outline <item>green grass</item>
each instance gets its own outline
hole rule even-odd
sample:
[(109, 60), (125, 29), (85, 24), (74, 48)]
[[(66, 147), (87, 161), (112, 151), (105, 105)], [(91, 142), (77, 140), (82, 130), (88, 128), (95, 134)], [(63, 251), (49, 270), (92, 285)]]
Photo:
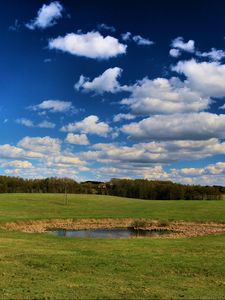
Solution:
[(0, 222), (5, 222), (19, 220), (42, 219), (67, 218), (104, 218), (108, 217), (113, 218), (123, 217), (144, 218), (167, 220), (182, 220), (205, 221), (216, 221), (225, 222), (225, 200), (217, 201), (185, 201), (177, 200), (173, 201), (145, 200), (140, 200), (109, 196), (89, 195), (68, 195), (69, 205), (64, 205), (64, 194), (0, 194)]
[[(177, 239), (152, 239), (148, 238), (130, 239), (88, 239), (62, 238), (44, 234), (30, 234), (0, 230), (0, 299), (225, 299), (225, 271), (224, 267), (225, 255), (225, 235)], [(63, 205), (63, 195), (44, 194), (40, 195), (22, 194), (0, 194), (0, 222), (34, 219), (108, 217), (122, 217), (151, 218), (165, 220), (179, 219), (201, 221), (225, 221), (225, 201), (145, 201), (103, 196), (69, 195), (69, 206)]]

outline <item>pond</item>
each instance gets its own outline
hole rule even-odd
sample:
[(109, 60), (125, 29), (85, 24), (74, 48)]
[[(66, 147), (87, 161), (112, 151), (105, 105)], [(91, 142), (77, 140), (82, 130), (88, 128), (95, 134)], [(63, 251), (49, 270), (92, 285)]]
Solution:
[(156, 237), (164, 234), (168, 234), (170, 232), (167, 230), (136, 230), (128, 228), (113, 228), (111, 229), (97, 229), (75, 230), (67, 230), (61, 229), (49, 231), (47, 232), (56, 236), (63, 237), (85, 238), (122, 238), (143, 237)]

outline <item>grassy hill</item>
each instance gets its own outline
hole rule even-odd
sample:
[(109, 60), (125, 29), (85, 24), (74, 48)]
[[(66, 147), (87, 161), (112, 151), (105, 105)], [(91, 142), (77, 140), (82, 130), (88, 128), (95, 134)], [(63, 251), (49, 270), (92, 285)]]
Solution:
[(19, 220), (42, 219), (67, 218), (104, 218), (108, 217), (113, 218), (127, 217), (172, 220), (215, 221), (225, 222), (225, 200), (210, 201), (202, 200), (188, 200), (184, 201), (180, 200), (168, 201), (131, 199), (111, 196), (91, 195), (84, 195), (80, 194), (74, 195), (68, 195), (68, 205), (65, 205), (64, 194), (0, 194), (0, 222), (14, 221)]

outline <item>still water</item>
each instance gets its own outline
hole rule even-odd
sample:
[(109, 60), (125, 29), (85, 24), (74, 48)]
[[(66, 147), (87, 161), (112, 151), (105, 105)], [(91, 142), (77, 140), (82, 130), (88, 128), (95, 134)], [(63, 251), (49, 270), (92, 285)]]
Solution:
[(166, 230), (135, 230), (127, 228), (115, 228), (111, 229), (98, 229), (76, 230), (65, 230), (61, 229), (52, 231), (47, 231), (50, 233), (56, 236), (62, 237), (93, 238), (122, 238), (143, 237), (154, 237), (170, 233)]

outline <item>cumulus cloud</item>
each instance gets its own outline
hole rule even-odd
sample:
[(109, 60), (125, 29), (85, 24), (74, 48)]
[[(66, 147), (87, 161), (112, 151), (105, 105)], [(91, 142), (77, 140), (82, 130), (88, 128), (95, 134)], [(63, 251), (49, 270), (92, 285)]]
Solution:
[(212, 138), (225, 138), (225, 115), (219, 115), (203, 112), (198, 113), (181, 114), (167, 115), (158, 115), (148, 118), (142, 120), (142, 121), (123, 126), (121, 130), (125, 133), (129, 135), (131, 139), (143, 140), (147, 141), (148, 140), (206, 140)]
[(17, 146), (18, 146), (26, 150), (47, 154), (54, 153), (59, 153), (61, 148), (61, 141), (58, 139), (52, 138), (48, 136), (44, 137), (32, 137), (26, 136), (18, 142)]
[(115, 32), (116, 30), (114, 26), (110, 26), (104, 23), (100, 23), (102, 24), (98, 24), (97, 28), (100, 30), (104, 30), (108, 31)]
[(183, 37), (178, 37), (173, 40), (172, 41), (171, 46), (174, 48), (180, 49), (180, 50), (192, 53), (195, 51), (195, 42), (192, 40), (187, 41), (189, 42), (184, 42)]
[(102, 163), (109, 163), (112, 165), (118, 164), (120, 166), (127, 164), (134, 167), (145, 167), (150, 164), (166, 164), (183, 160), (194, 160), (225, 153), (225, 143), (214, 138), (213, 139), (198, 141), (189, 140), (175, 141), (154, 141), (146, 143), (137, 143), (129, 146), (107, 143), (94, 144), (91, 151), (83, 152), (79, 155), (88, 160), (93, 160)]
[(20, 119), (16, 119), (16, 123), (17, 123), (24, 126), (29, 127), (34, 127), (33, 121), (30, 120), (25, 118), (18, 118)]
[(43, 157), (43, 154), (31, 151), (27, 151), (19, 147), (10, 145), (8, 144), (3, 144), (5, 145), (0, 145), (0, 159), (38, 159)]
[(186, 168), (175, 169), (173, 168), (170, 170), (171, 176), (174, 180), (182, 182), (184, 177), (185, 176), (189, 176), (188, 178), (190, 179), (190, 183), (194, 184), (211, 185), (224, 185), (225, 175), (225, 163), (223, 162), (216, 162), (218, 163), (206, 165), (205, 167), (197, 168), (196, 167)]
[(136, 168), (129, 167), (128, 165), (121, 167), (117, 165), (118, 166), (108, 167), (101, 167), (97, 169), (93, 172), (94, 176), (98, 178), (98, 180), (109, 180), (112, 178), (125, 178), (129, 179), (134, 178), (138, 178), (152, 180), (168, 180), (168, 173), (163, 170), (162, 166), (153, 166), (145, 168), (144, 167), (140, 168), (136, 167)]
[(56, 24), (57, 20), (62, 17), (63, 6), (57, 1), (53, 1), (55, 2), (51, 2), (49, 5), (43, 4), (43, 5), (39, 10), (35, 19), (26, 24), (26, 26), (28, 29), (33, 30), (37, 28), (44, 29), (48, 27), (50, 27)]
[(33, 121), (25, 118), (19, 118), (21, 119), (17, 119), (16, 122), (17, 123), (24, 126), (29, 127), (35, 127), (44, 128), (48, 128), (50, 129), (55, 128), (56, 124), (48, 121), (46, 120), (43, 121), (39, 123), (35, 124), (34, 125)]
[(178, 57), (182, 54), (181, 53), (179, 49), (176, 49), (172, 48), (171, 50), (170, 48), (169, 54), (170, 56), (174, 57)]
[[(51, 138), (47, 136), (45, 137), (25, 137), (18, 142), (16, 147), (8, 144), (0, 145), (0, 165), (3, 169), (3, 172), (8, 175), (16, 175), (24, 177), (32, 177), (61, 176), (73, 177), (80, 172), (89, 170), (86, 165), (87, 163), (78, 156), (65, 149), (63, 152), (61, 149), (61, 141), (58, 139)], [(77, 168), (74, 170), (74, 165)], [(29, 160), (32, 160), (32, 164)]]
[(5, 169), (4, 172), (7, 175), (15, 175), (26, 178), (42, 178), (51, 177), (72, 178), (76, 180), (77, 181), (82, 181), (86, 180), (86, 179), (79, 175), (79, 170), (80, 172), (85, 171), (87, 171), (88, 168), (78, 164), (73, 164), (69, 163), (71, 164), (61, 164), (51, 165), (47, 166), (42, 164), (39, 164), (32, 168), (25, 169), (13, 168)]
[(111, 130), (111, 129), (107, 123), (103, 122), (99, 122), (99, 118), (98, 117), (94, 115), (90, 115), (82, 120), (82, 121), (71, 123), (61, 128), (61, 131), (70, 132), (79, 132), (85, 134), (93, 134), (101, 136), (106, 137), (107, 135)]
[(128, 42), (126, 41), (130, 41), (132, 39), (132, 35), (131, 32), (127, 32), (123, 34), (121, 34), (121, 36), (122, 40)]
[(67, 101), (55, 100), (45, 100), (39, 104), (35, 105), (29, 107), (29, 109), (36, 111), (39, 110), (44, 111), (48, 111), (52, 113), (61, 113), (71, 111), (75, 110), (74, 109), (72, 102)]
[(72, 165), (70, 164), (75, 165), (81, 164), (83, 163), (80, 159), (79, 157), (72, 155), (71, 156), (65, 155), (59, 154), (61, 155), (55, 155), (49, 158), (47, 165), (47, 166), (51, 167), (52, 166), (59, 166)]
[(113, 117), (113, 121), (115, 122), (119, 122), (123, 120), (131, 120), (136, 118), (137, 117), (133, 115), (128, 113), (129, 114), (118, 113), (120, 114), (118, 114)]
[(207, 52), (202, 52), (198, 51), (197, 50), (195, 54), (200, 57), (205, 57), (210, 59), (214, 61), (219, 61), (225, 57), (225, 51), (221, 50), (218, 50), (214, 48), (212, 48), (211, 51)]
[(225, 64), (221, 64), (217, 62), (198, 62), (192, 58), (191, 60), (178, 62), (178, 64), (171, 69), (174, 71), (184, 74), (187, 78), (187, 83), (190, 88), (194, 90), (199, 91), (203, 95), (210, 97), (216, 97), (221, 98), (225, 96)]
[(121, 54), (125, 54), (127, 46), (123, 44), (119, 43), (118, 39), (111, 36), (105, 36), (107, 37), (102, 36), (99, 32), (92, 31), (85, 34), (83, 33), (70, 33), (62, 37), (60, 36), (56, 38), (49, 41), (49, 49), (57, 49), (62, 51), (67, 52), (73, 55), (82, 56), (94, 59), (108, 59), (112, 57), (115, 57)]
[(77, 171), (72, 172), (68, 172), (68, 169), (66, 168), (51, 168), (51, 169), (44, 167), (36, 167), (34, 168), (28, 169), (12, 168), (6, 169), (4, 170), (4, 174), (8, 176), (19, 176), (25, 178), (30, 178), (34, 179), (38, 178), (55, 177), (55, 176), (60, 177), (66, 177), (70, 176), (72, 178), (76, 178)]
[(144, 38), (139, 35), (135, 35), (134, 37), (133, 35), (133, 41), (137, 43), (137, 45), (144, 46), (148, 46), (154, 44), (154, 42), (148, 39)]
[(28, 161), (14, 160), (12, 160), (14, 161), (4, 162), (0, 165), (5, 168), (7, 167), (14, 168), (23, 169), (32, 168), (32, 163)]
[(129, 32), (125, 32), (127, 33), (121, 34), (121, 36), (122, 40), (126, 42), (127, 42), (132, 40), (134, 42), (138, 45), (143, 46), (149, 46), (155, 43), (149, 39), (145, 38), (141, 37), (143, 36), (137, 35), (133, 35)]
[(225, 176), (225, 163), (223, 162), (216, 162), (218, 163), (208, 165), (208, 166), (204, 168), (205, 173), (212, 175), (216, 175), (221, 174), (223, 173)]
[(204, 169), (202, 168), (182, 168), (180, 169), (173, 169), (172, 172), (174, 173), (172, 174), (177, 176), (178, 175), (193, 176), (200, 175), (204, 173)]
[[(51, 153), (48, 148), (52, 146), (48, 139), (34, 138), (29, 137), (24, 141), (18, 143), (18, 147), (7, 145), (0, 145), (0, 164), (4, 169), (5, 174), (11, 175), (15, 174), (19, 176), (28, 177), (62, 176), (65, 175), (73, 177), (80, 171), (92, 171), (96, 176), (105, 180), (112, 177), (125, 177), (155, 179), (170, 179), (181, 182), (185, 181), (190, 183), (195, 180), (195, 176), (211, 174), (215, 174), (215, 176), (222, 174), (223, 165), (212, 166), (204, 172), (200, 169), (191, 168), (173, 169), (166, 173), (160, 164), (166, 164), (182, 160), (189, 160), (198, 159), (218, 154), (225, 154), (225, 143), (215, 139), (196, 141), (191, 140), (154, 142), (133, 144), (132, 146), (127, 146), (116, 144), (106, 144), (102, 143), (91, 146), (89, 151), (83, 151), (75, 155), (67, 151), (62, 153), (56, 145)], [(98, 162), (104, 167), (90, 169), (86, 166), (88, 161)], [(26, 162), (25, 157), (38, 160), (34, 168), (30, 162)], [(39, 156), (28, 157), (28, 153), (33, 153), (34, 148), (39, 151)], [(6, 159), (17, 159), (10, 161), (3, 161)], [(104, 166), (104, 164), (110, 165), (110, 167)], [(73, 167), (76, 166), (75, 172)], [(29, 147), (26, 145), (30, 143)]]
[(65, 141), (71, 144), (85, 145), (89, 145), (89, 141), (86, 134), (76, 134), (68, 133), (66, 138)]
[(130, 97), (122, 100), (121, 104), (129, 107), (134, 115), (164, 114), (180, 113), (195, 112), (203, 110), (207, 108), (211, 100), (207, 97), (203, 98), (200, 93), (192, 90), (177, 78), (173, 78), (169, 80), (164, 78), (157, 78), (153, 80), (147, 79), (149, 78), (145, 78), (137, 82), (132, 88), (132, 92)]
[(121, 75), (123, 69), (116, 67), (112, 68), (110, 68), (104, 71), (102, 74), (90, 81), (90, 79), (81, 75), (79, 80), (74, 86), (76, 90), (81, 90), (87, 92), (94, 92), (98, 94), (102, 94), (105, 92), (115, 93), (120, 91), (130, 89), (126, 86), (120, 86), (120, 82), (119, 84), (118, 79)]
[(25, 155), (25, 151), (24, 153), (23, 149), (7, 144), (3, 144), (5, 145), (0, 145), (0, 158), (13, 158), (24, 157)]
[(51, 129), (55, 128), (56, 124), (45, 120), (41, 122), (37, 125), (37, 127), (42, 128), (47, 128)]

